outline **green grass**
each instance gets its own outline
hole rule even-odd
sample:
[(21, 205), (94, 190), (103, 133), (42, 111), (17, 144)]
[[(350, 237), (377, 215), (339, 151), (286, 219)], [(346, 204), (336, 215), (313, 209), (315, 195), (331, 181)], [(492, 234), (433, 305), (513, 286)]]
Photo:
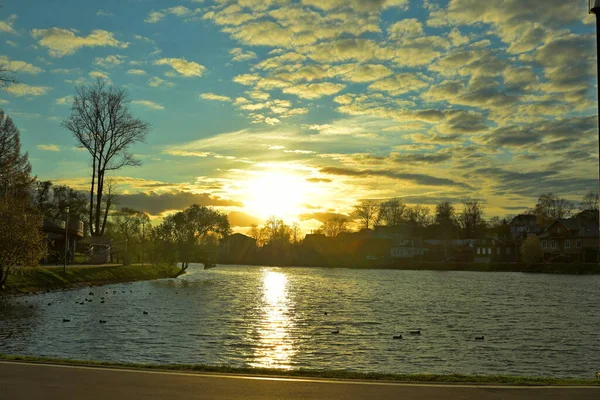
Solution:
[(108, 283), (158, 279), (176, 276), (180, 270), (176, 265), (147, 265), (143, 267), (139, 265), (123, 266), (67, 266), (66, 272), (63, 272), (63, 267), (54, 267), (16, 268), (12, 270), (7, 281), (5, 291), (9, 293), (19, 293), (61, 289), (89, 285), (96, 285)]
[(534, 377), (491, 375), (472, 375), (450, 374), (446, 375), (430, 374), (399, 374), (367, 373), (338, 370), (315, 370), (309, 369), (287, 370), (263, 368), (216, 366), (197, 364), (143, 364), (62, 359), (41, 357), (6, 355), (0, 354), (0, 360), (11, 361), (37, 362), (59, 364), (91, 366), (115, 368), (141, 369), (203, 373), (249, 374), (254, 375), (286, 377), (304, 377), (328, 379), (348, 379), (378, 381), (387, 381), (411, 383), (480, 384), (497, 385), (540, 386), (554, 386), (587, 385), (600, 386), (600, 379), (568, 379), (548, 377)]

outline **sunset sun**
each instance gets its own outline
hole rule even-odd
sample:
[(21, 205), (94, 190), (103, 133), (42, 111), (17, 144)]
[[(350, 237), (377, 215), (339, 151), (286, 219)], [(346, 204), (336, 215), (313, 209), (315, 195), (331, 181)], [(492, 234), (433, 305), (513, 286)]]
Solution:
[(295, 218), (301, 211), (302, 204), (307, 202), (309, 194), (309, 190), (308, 185), (304, 179), (294, 175), (281, 172), (266, 172), (249, 179), (246, 184), (247, 200), (245, 203), (247, 210), (255, 215), (265, 218), (274, 215), (280, 217)]

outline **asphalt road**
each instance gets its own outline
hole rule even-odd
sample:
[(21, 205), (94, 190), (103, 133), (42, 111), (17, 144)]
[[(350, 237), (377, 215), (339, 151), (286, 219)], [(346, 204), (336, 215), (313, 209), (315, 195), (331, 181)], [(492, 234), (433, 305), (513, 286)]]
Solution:
[(276, 399), (305, 400), (309, 399), (354, 400), (359, 399), (388, 400), (408, 399), (415, 400), (458, 399), (465, 400), (476, 399), (497, 400), (552, 400), (559, 399), (600, 400), (600, 387), (561, 388), (480, 386), (419, 385), (353, 381), (337, 381), (302, 379), (268, 378), (245, 376), (209, 374), (194, 374), (68, 366), (6, 362), (0, 362), (0, 399), (5, 400), (27, 400), (31, 399), (56, 400), (76, 399), (95, 400), (128, 400), (141, 399), (145, 400), (162, 399), (172, 400), (209, 399), (257, 400)]

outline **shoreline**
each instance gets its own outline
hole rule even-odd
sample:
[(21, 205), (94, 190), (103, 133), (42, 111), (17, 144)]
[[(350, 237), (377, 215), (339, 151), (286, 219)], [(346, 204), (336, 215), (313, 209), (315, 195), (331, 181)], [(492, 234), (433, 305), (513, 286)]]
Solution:
[(575, 379), (571, 378), (537, 377), (501, 375), (431, 374), (400, 374), (365, 372), (356, 372), (341, 370), (327, 370), (305, 369), (288, 370), (280, 369), (252, 367), (237, 367), (197, 364), (151, 364), (62, 359), (58, 358), (0, 354), (0, 361), (66, 365), (102, 368), (114, 368), (138, 370), (149, 370), (169, 372), (208, 373), (244, 375), (285, 378), (304, 378), (374, 381), (420, 384), (458, 384), (489, 385), (524, 386), (574, 386), (579, 385), (600, 386), (600, 379), (588, 378)]
[(123, 265), (68, 266), (66, 272), (63, 272), (63, 267), (27, 267), (13, 270), (7, 281), (5, 289), (0, 292), (0, 296), (16, 296), (55, 291), (73, 290), (84, 287), (99, 286), (110, 284), (152, 280), (179, 277), (183, 272), (177, 266), (160, 264), (156, 265), (147, 264), (143, 267), (139, 265), (121, 266)]
[(483, 272), (505, 272), (547, 274), (584, 275), (600, 275), (600, 264), (589, 263), (551, 264), (535, 264), (531, 265), (519, 263), (486, 263), (464, 262), (436, 262), (426, 261), (421, 263), (417, 262), (392, 263), (378, 262), (346, 262), (340, 261), (317, 263), (301, 263), (293, 265), (246, 264), (238, 264), (220, 263), (217, 265), (232, 266), (244, 265), (255, 266), (269, 266), (287, 268), (287, 267), (314, 268), (334, 268), (372, 270), (393, 270), (412, 271)]

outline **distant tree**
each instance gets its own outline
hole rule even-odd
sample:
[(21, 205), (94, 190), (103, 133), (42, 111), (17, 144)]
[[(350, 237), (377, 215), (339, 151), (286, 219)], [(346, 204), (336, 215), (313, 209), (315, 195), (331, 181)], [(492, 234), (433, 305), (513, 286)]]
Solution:
[(131, 208), (123, 207), (112, 214), (111, 218), (112, 220), (111, 229), (115, 239), (122, 242), (126, 242), (127, 252), (127, 256), (140, 253), (142, 251), (141, 246), (145, 233), (145, 228), (149, 226), (150, 220), (148, 214)]
[(598, 211), (599, 209), (599, 198), (598, 193), (591, 191), (589, 191), (589, 192), (585, 194), (580, 202), (580, 210), (583, 211), (587, 211), (589, 210), (594, 211)]
[(483, 208), (478, 199), (463, 202), (463, 209), (458, 218), (459, 223), (464, 233), (466, 238), (475, 238), (480, 235), (481, 231), (485, 228), (485, 223), (483, 217)]
[(182, 263), (182, 271), (186, 270), (191, 262), (213, 263), (216, 259), (218, 248), (218, 241), (231, 233), (230, 225), (226, 214), (204, 206), (193, 205), (183, 211), (167, 216), (160, 225), (153, 229), (152, 236), (153, 246), (157, 246), (153, 251), (154, 256), (165, 261), (171, 261), (175, 260)]
[(430, 213), (430, 209), (427, 207), (418, 204), (408, 208), (406, 212), (407, 214), (408, 220), (415, 224), (416, 226), (421, 227), (425, 227), (430, 224), (431, 220)]
[(373, 224), (376, 221), (379, 207), (374, 201), (368, 200), (363, 200), (354, 206), (354, 210), (357, 217), (358, 217), (360, 229), (369, 229)]
[(282, 219), (275, 216), (271, 216), (265, 223), (264, 230), (264, 234), (266, 238), (266, 242), (270, 244), (282, 244), (291, 242), (292, 234), (291, 228), (285, 223)]
[(451, 203), (446, 201), (446, 202), (439, 203), (436, 207), (435, 216), (435, 222), (439, 224), (443, 224), (454, 220), (455, 216), (455, 211), (454, 207)]
[(529, 235), (525, 240), (521, 246), (521, 250), (522, 258), (523, 262), (527, 264), (532, 264), (539, 261), (543, 258), (543, 252), (541, 248), (540, 242), (537, 236), (533, 235)]
[(291, 240), (293, 244), (299, 243), (301, 241), (300, 237), (302, 233), (299, 223), (295, 222), (290, 226), (291, 236)]
[(20, 196), (28, 196), (28, 193), (35, 180), (31, 175), (31, 166), (29, 162), (27, 153), (21, 154), (20, 134), (12, 119), (6, 115), (3, 110), (0, 110), (0, 197), (7, 195)]
[(248, 235), (253, 238), (256, 242), (256, 246), (261, 247), (265, 245), (266, 239), (265, 234), (266, 236), (266, 231), (262, 230), (258, 225), (254, 224), (252, 224), (250, 230), (248, 231)]
[(497, 216), (491, 218), (488, 222), (488, 229), (490, 233), (496, 235), (506, 237), (510, 235), (510, 223), (509, 219), (505, 218), (501, 218)]
[(40, 212), (30, 206), (26, 198), (10, 195), (0, 196), (0, 291), (4, 286), (12, 268), (18, 265), (27, 266), (37, 265), (40, 259), (44, 256), (46, 247), (45, 236), (42, 231), (42, 218)]
[(568, 218), (571, 214), (574, 208), (573, 203), (566, 199), (558, 197), (552, 193), (547, 193), (541, 195), (538, 199), (538, 201), (532, 212), (536, 217), (539, 225), (546, 226), (558, 219)]
[(37, 181), (34, 196), (34, 202), (37, 206), (44, 217), (52, 219), (56, 219), (65, 214), (65, 210), (68, 206), (71, 217), (75, 216), (79, 219), (87, 221), (87, 201), (84, 193), (71, 188), (65, 185), (55, 185), (50, 181)]
[(383, 202), (379, 205), (378, 219), (377, 225), (393, 226), (397, 226), (407, 219), (407, 214), (406, 216), (407, 208), (401, 199), (394, 198), (387, 201)]
[(131, 145), (144, 140), (149, 128), (147, 123), (134, 117), (130, 112), (127, 106), (128, 99), (123, 89), (110, 85), (106, 80), (98, 79), (92, 84), (79, 86), (74, 97), (70, 116), (62, 122), (62, 126), (72, 132), (80, 147), (86, 149), (91, 156), (92, 172), (89, 206), (89, 219), (92, 236), (103, 236), (110, 207), (108, 203), (104, 206), (103, 199), (105, 188), (105, 176), (107, 171), (118, 170), (126, 166), (137, 166), (141, 164), (128, 151)]
[(323, 223), (319, 230), (323, 234), (328, 237), (337, 237), (341, 233), (348, 231), (348, 223), (349, 223), (348, 219), (342, 216), (334, 216)]

